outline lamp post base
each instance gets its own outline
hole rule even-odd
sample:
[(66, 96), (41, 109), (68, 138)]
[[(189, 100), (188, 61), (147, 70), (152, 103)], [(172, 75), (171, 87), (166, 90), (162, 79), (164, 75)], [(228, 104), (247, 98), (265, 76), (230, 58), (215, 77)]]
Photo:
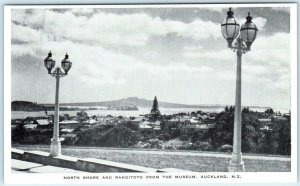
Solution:
[(51, 141), (50, 154), (50, 156), (54, 157), (62, 155), (61, 154), (61, 143), (59, 139), (58, 140), (54, 140), (52, 137)]
[(238, 163), (236, 162), (230, 161), (229, 164), (228, 168), (228, 172), (245, 172), (245, 169), (244, 162), (242, 161)]

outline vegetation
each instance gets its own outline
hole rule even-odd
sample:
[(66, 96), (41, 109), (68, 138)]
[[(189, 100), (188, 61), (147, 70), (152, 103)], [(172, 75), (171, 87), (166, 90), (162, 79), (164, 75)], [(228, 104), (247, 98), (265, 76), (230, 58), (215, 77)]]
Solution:
[(153, 102), (153, 104), (150, 114), (150, 118), (153, 122), (154, 121), (158, 120), (161, 115), (160, 111), (159, 110), (158, 103), (156, 95)]
[[(290, 121), (272, 121), (272, 130), (260, 130), (261, 126), (258, 120), (260, 114), (256, 112), (249, 110), (249, 108), (245, 108), (242, 112), (242, 152), (257, 153), (275, 154), (290, 155), (291, 143), (290, 145), (291, 139)], [(208, 140), (215, 150), (223, 145), (228, 144), (233, 145), (234, 107), (226, 107), (224, 111), (216, 115), (216, 123), (214, 128), (209, 129), (207, 136)], [(271, 113), (271, 110), (269, 110), (264, 113)]]
[(14, 111), (44, 111), (45, 109), (44, 107), (36, 103), (25, 101), (13, 101), (11, 104), (11, 110)]
[(89, 119), (89, 118), (88, 114), (84, 111), (79, 111), (81, 112), (77, 112), (76, 118), (78, 122), (82, 123), (81, 124), (85, 121)]
[[(110, 124), (100, 125), (90, 128), (79, 128), (74, 131), (76, 138), (67, 140), (62, 144), (70, 145), (108, 147), (129, 147), (152, 148), (185, 149), (207, 151), (231, 151), (233, 142), (234, 111), (234, 107), (227, 107), (215, 116), (214, 122), (214, 126), (210, 128), (207, 132), (197, 131), (188, 136), (180, 134), (180, 130), (176, 128), (176, 124), (168, 125), (165, 126), (162, 116), (160, 120), (162, 130), (158, 131), (150, 130), (140, 130), (139, 125), (130, 121), (125, 121), (119, 124)], [(289, 119), (278, 120), (273, 118), (272, 111), (267, 109), (265, 113), (255, 112), (246, 107), (242, 111), (242, 152), (249, 153), (259, 153), (272, 154), (291, 155), (291, 125)], [(12, 142), (15, 144), (49, 144), (52, 136), (52, 129), (42, 130), (26, 130), (23, 125), (17, 125), (12, 131)], [(267, 117), (273, 119), (268, 130), (262, 130), (262, 125), (258, 119)], [(153, 107), (153, 119), (157, 119), (160, 114), (158, 108), (157, 100), (155, 97)], [(85, 112), (79, 112), (76, 117), (83, 121), (89, 118)]]
[[(39, 104), (27, 101), (14, 101), (12, 102), (11, 103), (11, 110), (14, 111), (25, 111), (29, 112), (46, 111), (44, 112), (50, 111), (54, 111), (55, 109), (54, 105), (47, 105)], [(65, 107), (60, 107), (60, 110), (63, 111), (71, 111), (78, 110), (80, 109), (75, 107), (71, 108)]]
[(76, 145), (86, 146), (90, 146), (111, 147), (129, 147), (137, 143), (137, 137), (134, 131), (133, 131), (129, 128), (125, 126), (113, 125), (101, 125), (99, 127), (78, 132), (78, 139)]
[(19, 125), (14, 129), (12, 131), (12, 142), (16, 144), (50, 144), (50, 140), (52, 137), (52, 130), (36, 131), (27, 131), (24, 127), (23, 125)]

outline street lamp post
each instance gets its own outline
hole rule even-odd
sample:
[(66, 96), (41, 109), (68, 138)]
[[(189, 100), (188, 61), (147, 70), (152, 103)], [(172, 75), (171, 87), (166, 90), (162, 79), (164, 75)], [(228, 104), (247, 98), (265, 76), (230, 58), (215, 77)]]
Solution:
[[(230, 8), (227, 13), (227, 17), (223, 20), (221, 25), (221, 29), (223, 36), (228, 42), (228, 47), (232, 49), (237, 55), (237, 61), (236, 84), (235, 103), (234, 124), (233, 149), (232, 158), (229, 164), (228, 171), (233, 172), (241, 172), (245, 171), (244, 163), (242, 159), (241, 146), (241, 88), (241, 84), (242, 76), (241, 72), (242, 62), (242, 55), (249, 51), (250, 51), (251, 45), (255, 39), (258, 30), (256, 26), (253, 22), (249, 12), (246, 18), (247, 21), (242, 25), (240, 30), (240, 25), (238, 24), (233, 16), (233, 12)], [(232, 43), (236, 39), (234, 46)]]
[(55, 64), (55, 60), (52, 59), (52, 55), (51, 51), (50, 51), (44, 61), (44, 64), (47, 70), (48, 70), (48, 74), (56, 78), (56, 83), (55, 102), (54, 122), (53, 137), (51, 140), (50, 155), (51, 156), (57, 156), (61, 155), (61, 145), (59, 137), (59, 89), (60, 77), (62, 77), (68, 74), (68, 72), (72, 66), (72, 62), (70, 62), (68, 54), (66, 54), (64, 59), (62, 60), (61, 65), (63, 71), (58, 67), (52, 72), (53, 67), (54, 69)]

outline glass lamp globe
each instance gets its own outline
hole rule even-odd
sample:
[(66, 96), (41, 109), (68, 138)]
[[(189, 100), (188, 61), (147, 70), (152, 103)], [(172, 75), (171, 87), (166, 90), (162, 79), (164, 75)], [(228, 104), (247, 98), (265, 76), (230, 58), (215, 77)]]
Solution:
[(248, 11), (248, 16), (246, 18), (247, 21), (242, 25), (240, 30), (241, 34), (241, 37), (246, 44), (249, 51), (252, 44), (256, 38), (257, 32), (258, 30), (256, 26), (252, 21), (252, 17), (251, 17), (249, 12)]
[(221, 30), (223, 37), (227, 40), (229, 48), (231, 45), (232, 47), (232, 43), (235, 38), (239, 35), (240, 25), (238, 24), (233, 16), (233, 13), (230, 8), (228, 12), (227, 13), (227, 17), (222, 21), (221, 26)]
[(48, 54), (48, 55), (44, 60), (44, 64), (46, 68), (47, 69), (49, 74), (50, 74), (52, 69), (54, 68), (55, 64), (55, 60), (52, 59), (52, 55), (51, 50)]
[(66, 53), (65, 57), (61, 62), (62, 69), (64, 70), (67, 75), (68, 73), (68, 72), (71, 68), (72, 67), (72, 63), (69, 59), (69, 55), (67, 54)]

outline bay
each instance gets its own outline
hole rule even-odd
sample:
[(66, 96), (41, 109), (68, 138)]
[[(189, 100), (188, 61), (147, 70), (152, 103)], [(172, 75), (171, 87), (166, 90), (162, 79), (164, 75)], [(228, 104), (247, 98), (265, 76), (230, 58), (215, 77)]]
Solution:
[[(129, 111), (125, 110), (107, 110), (103, 109), (99, 110), (88, 110), (82, 109), (90, 116), (94, 115), (99, 116), (103, 116), (110, 115), (115, 116), (136, 117), (141, 116), (139, 115), (149, 114), (151, 109), (152, 108), (143, 107), (139, 107), (138, 110), (133, 110)], [(220, 112), (225, 108), (221, 107), (205, 108), (198, 107), (200, 108), (165, 108), (161, 107), (160, 110), (161, 114), (165, 115), (169, 115), (184, 112), (184, 113), (188, 113), (197, 111), (201, 110), (207, 112)], [(46, 116), (44, 111), (35, 112), (17, 111), (12, 111), (11, 114), (11, 119), (23, 119), (27, 117), (33, 117)], [(60, 115), (64, 114), (68, 114), (71, 116), (75, 116), (79, 111), (60, 111)], [(48, 111), (48, 114), (54, 114), (54, 111)]]

